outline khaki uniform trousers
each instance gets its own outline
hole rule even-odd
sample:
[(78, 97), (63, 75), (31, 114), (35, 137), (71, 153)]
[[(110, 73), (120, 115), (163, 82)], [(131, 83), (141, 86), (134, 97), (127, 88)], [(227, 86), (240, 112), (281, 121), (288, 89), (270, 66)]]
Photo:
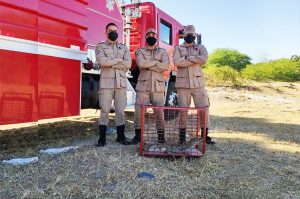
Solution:
[[(137, 91), (136, 97), (135, 110), (134, 119), (135, 129), (140, 129), (141, 127), (141, 110), (142, 104), (144, 101), (144, 105), (148, 105), (151, 104), (154, 106), (164, 106), (164, 93), (162, 92), (157, 92)], [(164, 114), (163, 109), (153, 109), (154, 112), (156, 120), (156, 128), (159, 129), (164, 129)]]
[(103, 125), (108, 126), (109, 120), (108, 114), (110, 113), (110, 112), (112, 101), (114, 98), (115, 116), (115, 120), (116, 126), (119, 126), (125, 124), (124, 111), (126, 107), (127, 103), (127, 97), (126, 88), (100, 88), (99, 93), (99, 105), (101, 109), (100, 116), (98, 121), (99, 125)]
[[(201, 88), (177, 88), (178, 99), (178, 103), (179, 107), (190, 107), (191, 101), (191, 97), (193, 97), (194, 104), (196, 108), (205, 107), (207, 107), (206, 117), (207, 125), (208, 128), (209, 124), (209, 108), (210, 104), (209, 99), (207, 92), (204, 87), (199, 87)], [(180, 116), (179, 127), (182, 128), (186, 128), (187, 122), (187, 111), (180, 111)], [(202, 129), (204, 126), (204, 113), (200, 112), (200, 125)]]

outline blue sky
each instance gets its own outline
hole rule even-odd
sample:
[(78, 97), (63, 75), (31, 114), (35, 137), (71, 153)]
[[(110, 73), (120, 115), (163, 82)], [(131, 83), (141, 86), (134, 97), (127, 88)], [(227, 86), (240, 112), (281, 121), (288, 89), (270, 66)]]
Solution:
[(196, 31), (202, 34), (203, 43), (211, 53), (216, 48), (232, 48), (246, 54), (252, 58), (254, 63), (279, 58), (289, 58), (295, 54), (300, 55), (300, 0), (205, 0), (149, 0), (157, 5), (161, 9), (176, 19), (184, 25), (192, 24), (196, 26)]

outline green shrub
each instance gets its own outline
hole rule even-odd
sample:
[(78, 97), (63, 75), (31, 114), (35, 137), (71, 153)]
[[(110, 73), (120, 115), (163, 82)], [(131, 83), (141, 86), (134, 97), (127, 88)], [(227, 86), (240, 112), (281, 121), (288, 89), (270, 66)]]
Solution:
[(253, 80), (258, 81), (274, 80), (275, 81), (289, 81), (287, 82), (296, 81), (300, 81), (300, 61), (288, 59), (281, 59), (270, 62), (259, 63), (254, 65), (249, 65), (244, 69), (242, 70), (242, 74), (244, 78)]
[(245, 65), (251, 64), (250, 60), (252, 59), (248, 56), (239, 52), (240, 51), (229, 49), (218, 49), (214, 51), (209, 55), (207, 66), (208, 65), (214, 65), (218, 67), (227, 66), (239, 71), (244, 68), (247, 66)]
[(210, 65), (204, 69), (204, 72), (206, 76), (207, 82), (207, 84), (211, 86), (224, 85), (228, 85), (232, 86), (237, 87), (241, 86), (243, 83), (243, 81), (239, 72), (228, 66), (220, 66)]

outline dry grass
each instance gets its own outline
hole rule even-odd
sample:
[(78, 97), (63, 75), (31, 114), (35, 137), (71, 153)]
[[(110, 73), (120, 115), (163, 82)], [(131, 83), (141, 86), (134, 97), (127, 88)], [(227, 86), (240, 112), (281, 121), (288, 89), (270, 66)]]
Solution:
[[(44, 124), (39, 127), (24, 128), (17, 130), (0, 131), (1, 159), (23, 155), (38, 155), (41, 159), (36, 163), (26, 166), (16, 166), (0, 165), (0, 198), (273, 198), (300, 198), (300, 97), (300, 84), (292, 88), (285, 87), (283, 83), (274, 83), (270, 84), (257, 84), (255, 89), (234, 90), (229, 88), (209, 88), (211, 99), (211, 116), (212, 130), (211, 135), (218, 144), (209, 146), (206, 155), (199, 159), (175, 159), (147, 158), (136, 155), (134, 146), (121, 146), (115, 142), (116, 134), (108, 135), (108, 146), (100, 149), (93, 146), (97, 139), (95, 117), (86, 117), (75, 120)], [(50, 146), (65, 146), (70, 144), (79, 145), (79, 149), (59, 155), (51, 156), (38, 154), (38, 149)], [(133, 136), (132, 112), (127, 114), (127, 134)], [(155, 175), (155, 179), (137, 179), (137, 174), (144, 171)]]

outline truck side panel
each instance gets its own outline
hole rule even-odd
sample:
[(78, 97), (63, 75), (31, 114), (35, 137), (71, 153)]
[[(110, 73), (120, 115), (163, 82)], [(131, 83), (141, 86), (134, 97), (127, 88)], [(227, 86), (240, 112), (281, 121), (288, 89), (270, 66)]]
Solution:
[(18, 0), (2, 0), (0, 4), (0, 74), (0, 124), (4, 124), (26, 122), (34, 122), (40, 119), (76, 115), (80, 114), (80, 94), (81, 60), (85, 56), (83, 50), (86, 50), (86, 21), (87, 1), (31, 0), (24, 1)]
[(174, 66), (173, 59), (173, 51), (175, 46), (179, 45), (179, 30), (183, 29), (183, 25), (173, 18), (166, 13), (159, 9), (157, 9), (157, 29), (159, 37), (159, 45), (163, 48), (167, 49), (168, 54), (170, 59), (170, 64), (169, 71), (165, 72), (164, 75), (166, 79), (169, 77), (170, 71), (175, 71), (178, 69)]
[[(81, 61), (86, 60), (87, 48), (94, 49), (98, 42), (105, 40), (105, 27), (107, 23), (112, 22), (116, 23), (121, 33), (123, 30), (122, 18), (115, 1), (96, 0), (69, 0), (65, 1), (57, 0), (1, 0), (0, 5), (0, 73), (0, 124), (5, 124), (25, 122), (35, 122), (41, 119), (76, 115), (80, 114)], [(123, 41), (122, 34), (119, 34), (119, 41)], [(100, 76), (95, 73), (94, 76)]]
[(118, 41), (122, 43), (123, 37), (122, 33), (123, 29), (123, 24), (121, 15), (119, 11), (116, 3), (114, 3), (112, 8), (108, 9), (104, 3), (100, 3), (96, 1), (92, 0), (88, 0), (87, 15), (87, 28), (88, 26), (87, 35), (87, 42), (90, 48), (94, 49), (97, 44), (102, 41), (106, 41), (105, 29), (106, 25), (111, 22), (116, 24), (118, 26), (119, 32), (119, 36)]
[[(37, 52), (39, 47), (32, 45), (28, 45), (27, 48), (21, 48), (17, 51), (8, 50), (5, 48), (11, 46), (1, 46), (5, 44), (2, 39), (0, 45), (0, 52), (0, 124), (16, 123), (23, 122), (37, 121), (38, 117), (37, 98), (38, 100), (37, 90), (38, 78), (37, 74), (38, 68), (38, 55), (35, 53), (26, 53), (26, 51)], [(37, 11), (38, 5), (37, 1), (31, 0), (26, 1), (16, 0), (10, 1), (2, 1), (0, 4), (0, 36), (5, 36), (8, 38), (18, 38), (30, 41), (37, 41), (38, 39), (37, 23), (38, 19)]]
[[(158, 8), (152, 3), (148, 2), (140, 4), (139, 9), (140, 7), (141, 17), (139, 18), (131, 18), (131, 22), (132, 26), (130, 32), (130, 51), (133, 62), (131, 69), (131, 73), (133, 77), (130, 81), (134, 88), (138, 78), (139, 72), (135, 60), (135, 51), (139, 48), (146, 46), (145, 35), (147, 28), (154, 28), (157, 30), (158, 38), (159, 43), (157, 44), (161, 47), (167, 49), (168, 54), (170, 59), (170, 66), (168, 71), (164, 72), (164, 76), (166, 80), (168, 79), (171, 71), (177, 70), (173, 63), (173, 50), (175, 46), (179, 44), (179, 30), (183, 29), (183, 25), (169, 15)], [(126, 8), (134, 8), (134, 4), (126, 6)], [(164, 29), (161, 29), (163, 25)]]
[(2, 50), (0, 50), (0, 117), (0, 124), (17, 123), (34, 121), (38, 121), (37, 97), (37, 83), (38, 79), (37, 72), (38, 65), (37, 59), (37, 55), (33, 54), (17, 52)]
[(76, 60), (60, 58), (49, 56), (39, 56), (38, 83), (38, 101), (39, 119), (51, 118), (78, 115), (80, 114), (80, 80), (80, 61)]
[[(39, 95), (38, 101), (39, 119), (51, 118), (78, 115), (80, 114), (80, 73), (81, 63), (79, 60), (67, 59), (51, 56), (39, 55), (38, 60), (38, 97)], [(39, 0), (39, 19), (38, 24), (39, 42), (69, 48), (72, 46), (81, 50), (86, 50), (86, 33), (87, 29), (86, 25), (87, 21), (87, 6), (86, 2), (75, 1), (45, 0)]]
[[(130, 51), (133, 62), (131, 69), (133, 71), (137, 68), (135, 60), (135, 56), (134, 54), (137, 49), (145, 46), (146, 42), (145, 36), (144, 36), (148, 28), (157, 28), (157, 10), (154, 4), (149, 2), (144, 3), (140, 4), (140, 10), (142, 14), (140, 18), (131, 18), (131, 21), (130, 21), (132, 25), (130, 33)], [(133, 5), (129, 5), (128, 8), (132, 6)]]

